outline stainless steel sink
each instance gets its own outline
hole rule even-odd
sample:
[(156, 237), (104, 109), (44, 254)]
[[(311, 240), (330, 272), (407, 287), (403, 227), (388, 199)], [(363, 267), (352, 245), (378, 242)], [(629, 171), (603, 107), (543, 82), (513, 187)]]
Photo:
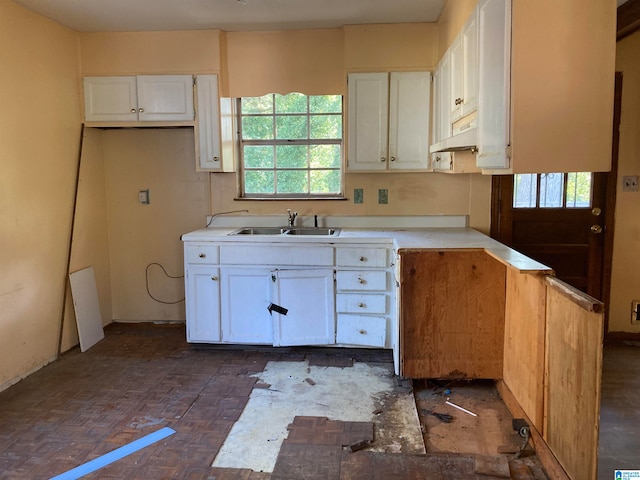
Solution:
[(228, 235), (281, 235), (287, 231), (287, 229), (282, 227), (250, 227), (246, 228), (242, 228), (231, 233)]
[(341, 230), (337, 228), (321, 228), (271, 227), (245, 227), (229, 233), (229, 235), (269, 235), (273, 236), (282, 235), (317, 236), (338, 236)]
[(291, 228), (284, 233), (287, 235), (295, 235), (318, 236), (336, 236), (340, 234), (340, 229), (332, 228)]

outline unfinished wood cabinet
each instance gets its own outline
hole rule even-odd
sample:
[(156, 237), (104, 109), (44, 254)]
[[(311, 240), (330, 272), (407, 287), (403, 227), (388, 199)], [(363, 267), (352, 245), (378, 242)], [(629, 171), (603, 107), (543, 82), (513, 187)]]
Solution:
[(505, 305), (506, 266), (482, 250), (448, 250), (436, 251), (414, 250), (400, 250), (400, 296), (401, 374), (406, 377), (417, 378), (452, 378), (497, 379), (502, 377)]

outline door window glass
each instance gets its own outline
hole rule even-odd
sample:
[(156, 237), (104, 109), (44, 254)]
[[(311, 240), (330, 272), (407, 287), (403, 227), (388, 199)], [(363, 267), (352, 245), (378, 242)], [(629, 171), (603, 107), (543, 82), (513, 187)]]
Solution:
[(565, 173), (523, 174), (516, 174), (514, 177), (513, 208), (591, 208), (593, 174), (590, 172), (570, 172)]

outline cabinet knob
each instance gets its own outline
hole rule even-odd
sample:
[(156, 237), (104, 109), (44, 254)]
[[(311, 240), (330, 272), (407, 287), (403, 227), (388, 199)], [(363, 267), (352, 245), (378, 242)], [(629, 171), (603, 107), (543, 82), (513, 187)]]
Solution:
[(140, 113), (143, 113), (144, 111), (144, 110), (142, 107), (138, 109), (139, 114)]
[(368, 261), (367, 260), (367, 258), (363, 256), (362, 255), (359, 259), (359, 261), (364, 262)]
[(359, 332), (360, 334), (365, 335), (367, 334), (367, 331), (362, 329), (360, 329)]
[(204, 253), (200, 253), (199, 256), (199, 258), (206, 258), (206, 254)]
[(132, 108), (131, 111), (131, 113), (136, 113), (136, 109), (134, 108)]
[(386, 162), (386, 157), (381, 157), (380, 160), (380, 162)]
[(220, 161), (219, 160), (219, 157), (215, 156), (217, 157), (213, 157), (213, 161), (216, 162)]
[(396, 158), (392, 156), (391, 158), (390, 156), (390, 161), (392, 162), (396, 161)]
[(365, 308), (366, 306), (367, 305), (363, 303), (359, 303), (358, 306), (360, 308)]
[(358, 278), (358, 282), (361, 284), (366, 284), (366, 280), (362, 278)]
[(218, 277), (216, 276), (211, 276), (211, 280), (213, 281), (217, 281), (218, 279)]

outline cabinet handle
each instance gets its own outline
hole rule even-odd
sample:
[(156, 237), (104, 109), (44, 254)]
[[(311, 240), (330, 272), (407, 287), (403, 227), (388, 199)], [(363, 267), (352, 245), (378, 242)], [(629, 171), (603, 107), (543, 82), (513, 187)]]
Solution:
[(204, 253), (200, 253), (199, 256), (199, 258), (206, 258), (206, 254)]
[(358, 259), (362, 262), (366, 262), (367, 260), (367, 258), (363, 256), (362, 256)]
[(136, 113), (136, 109), (134, 108), (132, 108), (131, 111), (131, 113)]
[(396, 158), (392, 156), (391, 158), (390, 156), (390, 161), (393, 162), (395, 162)]
[(361, 284), (366, 284), (366, 280), (362, 278), (358, 278), (358, 282)]
[(213, 281), (217, 281), (218, 279), (218, 277), (216, 276), (211, 276), (211, 280)]
[(219, 157), (213, 157), (213, 161), (216, 162), (220, 161), (219, 160)]
[(143, 113), (144, 111), (144, 110), (142, 107), (138, 109), (139, 113)]
[(363, 308), (367, 307), (365, 306), (367, 305), (363, 303), (359, 303), (358, 306), (358, 307)]
[(386, 162), (386, 157), (381, 157), (380, 160), (380, 162), (384, 162), (382, 163)]

